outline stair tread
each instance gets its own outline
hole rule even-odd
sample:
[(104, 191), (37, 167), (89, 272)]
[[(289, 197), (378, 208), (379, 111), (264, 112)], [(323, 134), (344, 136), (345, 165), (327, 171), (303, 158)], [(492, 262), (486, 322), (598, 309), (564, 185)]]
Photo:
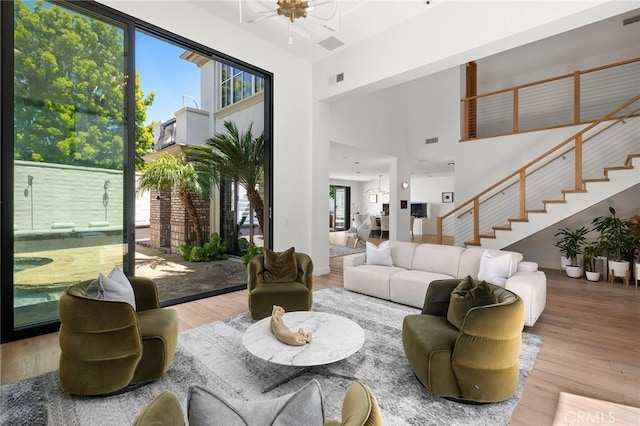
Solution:
[(584, 189), (573, 189), (571, 190), (564, 190), (560, 191), (564, 194), (569, 193), (585, 193), (588, 191)]
[(583, 179), (583, 183), (594, 182), (608, 182), (610, 179), (606, 177), (604, 178), (595, 178)]
[(566, 203), (566, 200), (543, 200), (543, 203)]
[(547, 213), (547, 210), (545, 209), (538, 209), (536, 210), (527, 210), (524, 212), (529, 213)]
[(529, 220), (527, 219), (516, 218), (512, 219), (508, 219), (509, 222), (529, 222)]
[(496, 239), (496, 238), (495, 234), (480, 234), (479, 237), (481, 238)]
[(497, 226), (491, 227), (495, 230), (509, 230), (513, 229), (511, 227), (507, 225), (508, 226)]

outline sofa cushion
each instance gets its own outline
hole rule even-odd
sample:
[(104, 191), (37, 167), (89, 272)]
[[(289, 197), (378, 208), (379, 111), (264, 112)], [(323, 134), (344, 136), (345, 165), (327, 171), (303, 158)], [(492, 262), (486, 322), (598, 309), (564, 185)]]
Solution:
[(416, 248), (411, 269), (439, 273), (453, 277), (457, 277), (458, 269), (461, 255), (465, 248), (457, 246), (448, 246), (432, 244), (421, 244)]
[(366, 263), (369, 265), (394, 266), (392, 261), (389, 241), (381, 242), (378, 246), (368, 241), (366, 243)]
[(264, 247), (264, 268), (263, 279), (265, 283), (272, 283), (291, 282), (297, 279), (298, 270), (294, 247), (292, 247), (283, 252), (274, 252)]
[(483, 280), (503, 287), (507, 279), (517, 270), (517, 264), (514, 269), (514, 260), (511, 254), (507, 253), (508, 254), (492, 255), (486, 249), (481, 258), (478, 274), (477, 276), (478, 280)]
[(101, 300), (117, 302), (125, 302), (132, 306), (134, 310), (136, 309), (135, 296), (133, 288), (129, 281), (119, 268), (114, 267), (107, 277), (100, 273), (97, 279), (90, 283), (86, 292), (86, 297)]
[(475, 282), (471, 276), (467, 276), (460, 283), (451, 293), (449, 307), (447, 313), (447, 320), (453, 325), (459, 329), (461, 329), (468, 311), (473, 308), (486, 305), (498, 303), (496, 296), (485, 281), (481, 281)]
[(391, 241), (391, 254), (394, 265), (406, 269), (412, 269), (413, 258), (415, 253), (415, 251), (419, 244), (409, 242)]
[(296, 392), (270, 400), (247, 401), (225, 398), (208, 389), (201, 386), (192, 386), (189, 391), (188, 402), (188, 417), (190, 426), (217, 426), (237, 426), (264, 424), (269, 425), (293, 425), (293, 424), (322, 426), (324, 422), (324, 407), (323, 398), (320, 386), (317, 380), (313, 379)]
[(451, 276), (431, 272), (410, 270), (408, 271), (402, 271), (395, 274), (390, 278), (390, 300), (407, 305), (422, 308), (423, 306), (427, 290), (431, 282), (437, 280), (454, 278)]
[(406, 269), (395, 267), (372, 265), (362, 265), (355, 267), (349, 267), (344, 269), (343, 274), (344, 288), (349, 290), (358, 292), (380, 298), (390, 300), (390, 295), (389, 284), (391, 276), (399, 272), (406, 271)]

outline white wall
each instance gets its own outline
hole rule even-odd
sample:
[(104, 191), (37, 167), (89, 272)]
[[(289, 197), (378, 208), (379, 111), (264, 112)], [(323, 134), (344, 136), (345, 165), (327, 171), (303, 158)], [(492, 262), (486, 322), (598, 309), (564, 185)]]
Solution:
[[(442, 160), (454, 160), (454, 149), (460, 139), (460, 72), (458, 66), (414, 81), (407, 84), (407, 125), (408, 145), (407, 150), (409, 158), (432, 158)], [(435, 137), (439, 139), (438, 143), (432, 144), (426, 144), (425, 139)]]
[[(423, 13), (383, 33), (355, 45), (346, 47), (327, 58), (314, 64), (314, 78), (320, 82), (316, 94), (317, 98), (333, 102), (348, 96), (359, 95), (402, 83), (519, 46), (584, 25), (638, 8), (637, 2), (595, 0), (590, 2), (566, 1), (501, 1), (497, 2), (479, 1), (448, 1), (433, 5), (438, 7), (438, 14)], [(344, 81), (335, 83), (337, 73), (344, 73)]]
[[(640, 27), (637, 23), (623, 26), (622, 22), (623, 18), (637, 15), (639, 11), (635, 10), (624, 15), (590, 24), (577, 31), (571, 31), (538, 41), (529, 45), (486, 57), (477, 60), (478, 80), (478, 90), (479, 94), (540, 80), (625, 60), (638, 56), (640, 41)], [(545, 59), (543, 63), (539, 62), (541, 58)], [(509, 70), (508, 75), (504, 71)]]
[[(455, 180), (453, 176), (450, 177), (413, 177), (410, 182), (411, 198), (411, 202), (420, 202), (429, 204), (429, 212), (430, 216), (426, 219), (426, 228), (423, 228), (423, 234), (436, 234), (437, 228), (437, 217), (445, 214), (452, 210), (456, 205)], [(442, 192), (454, 192), (454, 203), (442, 203)]]
[(330, 105), (330, 140), (336, 142), (360, 148), (369, 152), (384, 155), (405, 155), (406, 151), (408, 107), (406, 85), (396, 87)]

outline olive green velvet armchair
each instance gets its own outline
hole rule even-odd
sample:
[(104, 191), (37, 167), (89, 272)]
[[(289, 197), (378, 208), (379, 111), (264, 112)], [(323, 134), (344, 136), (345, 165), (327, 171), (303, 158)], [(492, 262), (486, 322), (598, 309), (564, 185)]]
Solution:
[(64, 292), (59, 301), (60, 328), (59, 337), (61, 352), (59, 367), (61, 386), (67, 393), (78, 395), (97, 395), (113, 393), (130, 385), (154, 381), (162, 377), (169, 367), (176, 349), (178, 332), (178, 316), (174, 309), (160, 309), (155, 282), (151, 279), (139, 277), (128, 277), (135, 294), (136, 310), (128, 303), (93, 299), (86, 296), (90, 280), (71, 286)]
[(313, 262), (307, 254), (301, 253), (294, 253), (297, 270), (297, 275), (294, 279), (282, 282), (276, 278), (275, 282), (269, 282), (265, 273), (265, 254), (253, 256), (247, 267), (248, 306), (252, 319), (257, 320), (270, 316), (274, 305), (282, 306), (285, 311), (303, 311), (311, 309), (313, 298)]
[(457, 327), (448, 320), (448, 316), (451, 294), (461, 281), (457, 279), (433, 281), (428, 288), (422, 313), (418, 315), (408, 315), (403, 322), (402, 335), (404, 350), (410, 365), (420, 382), (435, 396), (454, 398), (463, 401), (487, 403), (506, 400), (515, 393), (519, 376), (519, 355), (521, 347), (521, 334), (524, 324), (524, 304), (516, 294), (503, 288), (488, 284), (498, 302), (474, 307), (462, 314), (462, 320)]

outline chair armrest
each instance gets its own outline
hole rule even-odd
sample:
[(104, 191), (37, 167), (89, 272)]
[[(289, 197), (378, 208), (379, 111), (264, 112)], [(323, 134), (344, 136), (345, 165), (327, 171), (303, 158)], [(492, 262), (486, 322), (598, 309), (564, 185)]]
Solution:
[(511, 302), (480, 306), (472, 308), (468, 311), (462, 326), (461, 333), (472, 336), (496, 340), (509, 339), (519, 335), (524, 327), (524, 303), (522, 299), (516, 296)]
[(139, 312), (151, 309), (157, 309), (160, 307), (156, 284), (152, 279), (145, 277), (127, 277), (133, 288), (135, 296), (136, 310)]
[(295, 253), (298, 270), (298, 280), (304, 284), (311, 292), (313, 288), (313, 263), (311, 259), (307, 254), (301, 253)]
[(460, 284), (461, 279), (448, 279), (444, 280), (437, 280), (430, 283), (426, 295), (422, 312), (422, 314), (446, 317), (452, 291)]
[(357, 266), (364, 265), (366, 261), (366, 253), (362, 252), (363, 253), (357, 253), (349, 255), (343, 256), (343, 268), (352, 267)]
[(247, 288), (249, 292), (250, 292), (263, 282), (264, 262), (264, 255), (255, 255), (249, 262), (247, 266)]

